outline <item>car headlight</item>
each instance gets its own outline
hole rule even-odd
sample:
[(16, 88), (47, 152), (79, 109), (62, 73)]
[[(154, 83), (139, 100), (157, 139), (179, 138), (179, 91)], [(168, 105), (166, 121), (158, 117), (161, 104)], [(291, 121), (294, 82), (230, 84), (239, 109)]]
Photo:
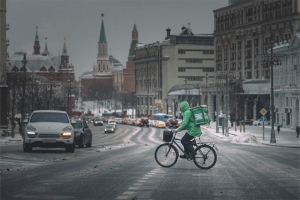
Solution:
[(70, 132), (64, 132), (61, 134), (63, 138), (68, 138), (72, 136), (72, 133)]
[(72, 127), (73, 126), (69, 125), (64, 128), (63, 127), (63, 131), (72, 131)]
[(107, 130), (105, 129), (104, 129), (105, 131)]
[(30, 131), (36, 131), (36, 128), (32, 125), (28, 124), (30, 125), (27, 125), (27, 130)]

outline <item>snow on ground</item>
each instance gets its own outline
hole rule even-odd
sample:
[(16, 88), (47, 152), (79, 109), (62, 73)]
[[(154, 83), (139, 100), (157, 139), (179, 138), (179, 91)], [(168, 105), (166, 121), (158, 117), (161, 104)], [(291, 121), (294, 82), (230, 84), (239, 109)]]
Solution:
[(233, 137), (232, 142), (243, 143), (256, 143), (254, 144), (258, 143), (256, 137), (250, 134), (240, 134), (235, 137)]

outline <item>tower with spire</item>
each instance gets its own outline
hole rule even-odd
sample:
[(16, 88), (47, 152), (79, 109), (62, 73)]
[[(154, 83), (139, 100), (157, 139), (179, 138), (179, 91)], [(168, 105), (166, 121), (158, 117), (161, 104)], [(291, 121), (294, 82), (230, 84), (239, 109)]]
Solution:
[(47, 45), (47, 38), (45, 38), (45, 45), (44, 52), (41, 54), (44, 56), (48, 56), (49, 54), (48, 48)]
[(136, 45), (138, 42), (138, 33), (136, 25), (136, 23), (134, 23), (134, 26), (132, 32), (132, 39), (129, 51), (129, 56), (134, 56), (134, 50), (136, 46)]
[(104, 21), (103, 20), (104, 15), (103, 13), (101, 14), (102, 18), (101, 27), (99, 40), (98, 45), (97, 63), (93, 67), (93, 72), (96, 74), (103, 73), (107, 73), (111, 74), (112, 72), (112, 70), (109, 61), (108, 47), (106, 37), (104, 25)]
[(134, 56), (135, 58), (134, 49), (135, 49), (137, 44), (138, 44), (138, 31), (136, 25), (136, 23), (135, 22), (133, 27), (132, 34), (132, 39), (129, 51), (128, 60), (126, 63), (126, 69), (123, 70), (124, 84), (124, 90), (128, 92), (129, 94), (133, 94), (135, 91), (135, 66), (133, 62)]
[(36, 32), (34, 46), (33, 45), (34, 50), (33, 55), (40, 55), (40, 46), (38, 34), (38, 26), (36, 26)]
[(64, 44), (61, 57), (61, 67), (64, 67), (68, 65), (69, 63), (69, 56), (67, 52), (66, 41), (66, 37), (64, 37)]

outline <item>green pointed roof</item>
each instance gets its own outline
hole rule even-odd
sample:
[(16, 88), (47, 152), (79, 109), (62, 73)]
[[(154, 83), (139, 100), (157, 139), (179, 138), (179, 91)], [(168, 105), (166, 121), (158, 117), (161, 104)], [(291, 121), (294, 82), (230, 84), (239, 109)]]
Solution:
[(137, 31), (136, 23), (134, 23), (133, 31)]
[(106, 38), (105, 32), (103, 18), (102, 20), (100, 34), (99, 43), (107, 43)]

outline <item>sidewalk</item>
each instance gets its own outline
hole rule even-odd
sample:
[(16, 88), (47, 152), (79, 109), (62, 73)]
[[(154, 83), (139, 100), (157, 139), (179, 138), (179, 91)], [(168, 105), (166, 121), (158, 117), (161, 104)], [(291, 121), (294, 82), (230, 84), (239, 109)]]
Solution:
[(3, 136), (5, 135), (4, 134), (3, 130), (1, 130), (0, 135), (0, 143), (1, 145), (9, 143), (19, 143), (23, 141), (23, 139), (21, 135), (18, 130), (19, 130), (19, 126), (17, 125), (16, 124), (15, 131), (15, 135), (13, 139), (11, 135), (6, 136), (8, 135)]
[(229, 128), (229, 134), (230, 135), (226, 136), (222, 134), (222, 130), (221, 126), (219, 129), (219, 133), (216, 133), (216, 123), (211, 121), (210, 126), (201, 126), (201, 128), (206, 130), (212, 134), (220, 138), (231, 140), (231, 142), (236, 143), (244, 143), (251, 144), (259, 143), (265, 145), (294, 148), (300, 148), (300, 136), (298, 139), (296, 136), (296, 131), (285, 128), (281, 128), (280, 132), (278, 134), (276, 128), (277, 127), (274, 127), (275, 131), (275, 135), (276, 143), (272, 143), (270, 142), (271, 136), (271, 126), (265, 126), (264, 135), (264, 141), (263, 138), (263, 130), (262, 126), (252, 126), (246, 125), (245, 128), (245, 133), (241, 132), (240, 133), (240, 128), (241, 127), (237, 126), (237, 131), (235, 131), (235, 127), (234, 126)]

